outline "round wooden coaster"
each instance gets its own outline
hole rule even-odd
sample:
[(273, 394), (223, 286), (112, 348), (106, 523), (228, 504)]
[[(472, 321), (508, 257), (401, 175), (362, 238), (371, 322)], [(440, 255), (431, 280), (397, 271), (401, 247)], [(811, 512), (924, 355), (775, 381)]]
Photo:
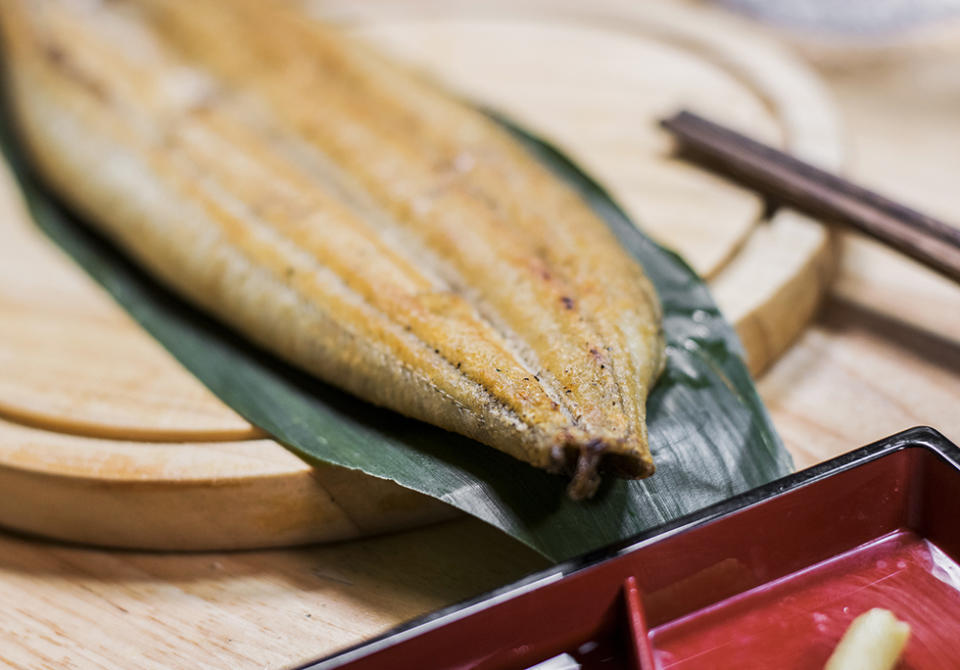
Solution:
[[(429, 522), (450, 515), (452, 509), (391, 483), (339, 468), (307, 466), (220, 403), (35, 229), (6, 173), (0, 178), (0, 396), (0, 525), (68, 540), (115, 546), (170, 549), (246, 548), (344, 539)], [(751, 194), (675, 160), (656, 119), (678, 107), (688, 106), (790, 149), (829, 168), (837, 167), (839, 142), (831, 108), (812, 75), (781, 52), (720, 17), (667, 7), (619, 8), (616, 14), (572, 14), (564, 4), (524, 5), (524, 12), (550, 12), (551, 21), (535, 21), (502, 3), (483, 5), (496, 18), (468, 16), (444, 4), (448, 17), (417, 18), (426, 3), (367, 3), (341, 5), (338, 14), (359, 36), (422, 67), (464, 93), (499, 108), (554, 140), (603, 181), (642, 225), (663, 242), (678, 249), (711, 283), (722, 307), (737, 326), (756, 371), (781, 351), (811, 315), (829, 275), (831, 247), (821, 225), (787, 212), (764, 220), (762, 202)]]

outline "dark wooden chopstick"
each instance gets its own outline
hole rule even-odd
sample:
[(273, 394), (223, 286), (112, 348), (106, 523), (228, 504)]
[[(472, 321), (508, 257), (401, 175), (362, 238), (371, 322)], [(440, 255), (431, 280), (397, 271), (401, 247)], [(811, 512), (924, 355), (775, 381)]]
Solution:
[(792, 156), (690, 112), (682, 111), (660, 123), (677, 138), (681, 154), (722, 174), (732, 177), (772, 199), (818, 217), (845, 223), (960, 283), (960, 229), (914, 210), (833, 174), (817, 168)]

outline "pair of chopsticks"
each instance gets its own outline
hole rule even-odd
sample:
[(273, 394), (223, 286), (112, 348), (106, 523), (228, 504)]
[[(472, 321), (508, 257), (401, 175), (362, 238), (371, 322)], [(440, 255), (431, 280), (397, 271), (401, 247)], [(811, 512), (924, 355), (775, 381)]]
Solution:
[(877, 240), (955, 281), (960, 282), (960, 229), (914, 210), (833, 174), (819, 169), (794, 157), (690, 112), (682, 111), (660, 123), (677, 138), (681, 154), (719, 173), (732, 177), (776, 202), (785, 204), (818, 218), (843, 223)]

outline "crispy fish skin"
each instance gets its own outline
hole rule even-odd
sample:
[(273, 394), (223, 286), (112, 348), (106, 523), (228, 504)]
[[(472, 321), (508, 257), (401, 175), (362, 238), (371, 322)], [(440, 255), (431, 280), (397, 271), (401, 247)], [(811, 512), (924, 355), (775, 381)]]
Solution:
[(594, 494), (601, 470), (630, 478), (653, 473), (645, 422), (645, 401), (664, 361), (658, 298), (642, 270), (580, 198), (486, 117), (340, 34), (291, 10), (257, 0), (115, 0), (105, 4), (64, 0), (6, 0), (0, 7), (7, 74), (18, 124), (35, 165), (55, 189), (162, 281), (274, 353), (362, 398), (486, 443), (534, 466), (574, 475), (568, 492), (576, 499)]

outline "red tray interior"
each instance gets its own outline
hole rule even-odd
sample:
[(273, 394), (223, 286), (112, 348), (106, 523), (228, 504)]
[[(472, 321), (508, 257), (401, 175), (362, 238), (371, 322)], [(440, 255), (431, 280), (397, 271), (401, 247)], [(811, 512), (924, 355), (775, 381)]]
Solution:
[(891, 609), (901, 619), (910, 623), (914, 633), (900, 668), (947, 668), (946, 659), (960, 659), (960, 580), (956, 564), (928, 542), (910, 531), (898, 531), (786, 578), (765, 585), (654, 629), (650, 637), (658, 668), (712, 668), (718, 670), (752, 667), (792, 669), (822, 668), (854, 616), (877, 606)]
[(960, 474), (929, 449), (907, 448), (763, 501), (712, 522), (656, 539), (630, 552), (562, 579), (549, 577), (537, 588), (495, 604), (480, 604), (474, 612), (351, 662), (349, 668), (416, 667), (505, 669), (526, 668), (562, 653), (570, 654), (585, 668), (677, 668), (681, 670), (768, 667), (790, 670), (821, 668), (852, 618), (872, 607), (886, 607), (911, 624), (914, 630), (899, 669), (956, 667), (960, 646)]

